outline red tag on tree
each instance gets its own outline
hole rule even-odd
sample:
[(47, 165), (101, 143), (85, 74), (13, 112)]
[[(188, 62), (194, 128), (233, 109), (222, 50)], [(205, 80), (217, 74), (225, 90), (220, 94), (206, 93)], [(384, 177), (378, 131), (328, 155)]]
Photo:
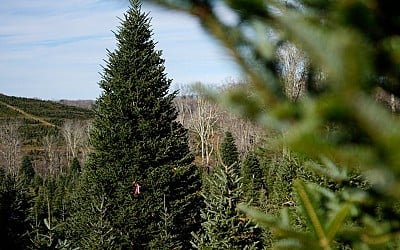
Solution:
[(139, 186), (138, 182), (135, 181), (134, 186), (134, 194), (140, 194), (140, 184)]

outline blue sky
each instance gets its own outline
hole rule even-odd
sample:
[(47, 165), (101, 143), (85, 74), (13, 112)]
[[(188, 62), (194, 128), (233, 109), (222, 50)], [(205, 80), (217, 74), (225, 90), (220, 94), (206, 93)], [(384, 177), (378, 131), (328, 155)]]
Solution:
[[(34, 97), (45, 99), (95, 99), (101, 92), (97, 84), (100, 79), (101, 66), (107, 58), (106, 49), (113, 50), (115, 46), (115, 39), (112, 31), (116, 31), (120, 21), (116, 17), (121, 17), (128, 7), (128, 2), (123, 0), (71, 0), (65, 1), (43, 0), (3, 0), (0, 6), (0, 93), (17, 96)], [(203, 32), (199, 24), (192, 17), (144, 3), (143, 9), (152, 16), (153, 39), (158, 42), (157, 49), (162, 50), (168, 77), (173, 79), (173, 87), (184, 84), (188, 84), (200, 81), (206, 84), (222, 84), (231, 79), (238, 79), (239, 71), (228, 54)]]

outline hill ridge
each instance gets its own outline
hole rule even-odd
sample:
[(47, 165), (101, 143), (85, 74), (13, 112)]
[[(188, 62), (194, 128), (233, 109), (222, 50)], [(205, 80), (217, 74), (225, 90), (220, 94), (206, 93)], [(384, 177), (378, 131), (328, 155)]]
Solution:
[(11, 96), (0, 94), (0, 103), (2, 104), (3, 108), (0, 107), (0, 118), (27, 118), (35, 121), (47, 126), (55, 126), (59, 125), (54, 120), (75, 119), (89, 119), (93, 118), (94, 113), (92, 109), (84, 108), (65, 104), (60, 102), (31, 98)]
[(49, 122), (39, 117), (37, 117), (22, 110), (18, 108), (8, 104), (2, 101), (0, 101), (0, 104), (5, 106), (21, 114), (27, 118), (30, 119), (37, 121), (41, 123), (46, 126), (50, 126), (57, 127), (56, 125)]

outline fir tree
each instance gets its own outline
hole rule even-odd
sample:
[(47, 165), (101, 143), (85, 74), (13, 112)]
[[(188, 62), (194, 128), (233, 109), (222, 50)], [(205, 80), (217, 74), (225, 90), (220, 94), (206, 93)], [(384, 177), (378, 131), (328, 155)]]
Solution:
[(236, 207), (243, 200), (243, 195), (241, 179), (235, 172), (233, 165), (219, 168), (211, 175), (206, 178), (208, 189), (203, 194), (205, 201), (205, 208), (201, 210), (201, 215), (204, 221), (202, 224), (202, 231), (198, 234), (194, 234), (194, 240), (191, 244), (197, 249), (261, 249), (262, 244), (261, 241), (262, 237), (261, 232), (252, 221), (244, 217), (244, 214), (239, 212)]
[(241, 166), (241, 171), (243, 179), (244, 187), (247, 198), (250, 199), (256, 200), (259, 196), (260, 191), (264, 188), (263, 177), (263, 175), (261, 167), (259, 161), (257, 157), (254, 153), (250, 152), (246, 156)]
[(237, 147), (233, 135), (230, 131), (226, 131), (224, 135), (224, 137), (223, 141), (221, 145), (221, 151), (220, 149), (222, 163), (228, 166), (232, 165), (233, 164), (237, 164), (239, 160), (239, 156)]
[(19, 174), (18, 174), (21, 181), (24, 185), (28, 185), (33, 182), (35, 175), (35, 171), (32, 164), (31, 160), (29, 156), (25, 155), (22, 159), (22, 162), (19, 170)]
[(61, 177), (47, 177), (37, 188), (36, 192), (33, 196), (32, 201), (32, 206), (29, 215), (29, 220), (31, 227), (29, 234), (34, 249), (54, 249), (60, 236), (64, 234), (59, 232), (60, 227), (60, 222), (62, 219), (62, 211), (65, 210), (62, 202), (65, 198), (63, 193), (58, 191), (64, 189), (63, 183), (56, 181)]
[[(169, 242), (163, 242), (176, 248), (186, 248), (190, 246), (191, 232), (199, 229), (201, 197), (198, 193), (201, 187), (200, 177), (189, 150), (187, 132), (176, 120), (177, 112), (173, 104), (176, 93), (169, 94), (168, 90), (171, 83), (164, 72), (164, 62), (159, 51), (155, 50), (155, 42), (151, 39), (152, 34), (149, 15), (142, 13), (140, 1), (131, 1), (131, 7), (122, 19), (121, 26), (116, 34), (117, 44), (116, 51), (107, 53), (109, 58), (105, 67), (100, 85), (103, 91), (96, 103), (97, 111), (91, 133), (91, 142), (93, 149), (83, 173), (78, 204), (79, 208), (74, 217), (70, 234), (80, 243), (96, 242), (93, 237), (101, 210), (102, 230), (105, 234), (104, 242), (112, 242), (115, 247), (126, 249), (143, 249), (154, 245), (164, 237), (165, 225), (168, 225)], [(163, 224), (163, 211), (167, 211), (169, 223)], [(140, 194), (135, 194), (135, 181), (140, 185)], [(104, 210), (94, 209), (99, 206), (99, 196), (102, 202)], [(92, 247), (101, 248), (98, 244)]]
[(74, 157), (71, 163), (70, 170), (70, 174), (75, 175), (73, 174), (77, 174), (81, 172), (81, 166), (78, 159), (75, 157)]
[(26, 190), (21, 182), (16, 181), (14, 177), (9, 174), (6, 174), (4, 170), (0, 167), (0, 235), (1, 249), (26, 249), (26, 247), (29, 243), (29, 239), (26, 234), (29, 228), (27, 221), (27, 216), (29, 209), (29, 198)]

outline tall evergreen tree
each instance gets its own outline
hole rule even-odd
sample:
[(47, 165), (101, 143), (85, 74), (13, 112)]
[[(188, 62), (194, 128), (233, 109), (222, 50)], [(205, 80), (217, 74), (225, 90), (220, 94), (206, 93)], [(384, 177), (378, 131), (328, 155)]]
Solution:
[(236, 163), (237, 164), (239, 160), (239, 156), (237, 147), (235, 141), (235, 140), (231, 131), (226, 131), (224, 135), (224, 138), (221, 147), (220, 154), (221, 152), (221, 159), (223, 163), (224, 164), (228, 166), (229, 166)]
[(244, 218), (244, 214), (237, 211), (237, 205), (244, 199), (243, 194), (241, 178), (237, 175), (233, 165), (217, 169), (212, 175), (206, 177), (207, 186), (208, 188), (203, 194), (206, 206), (202, 209), (201, 214), (204, 221), (202, 224), (202, 230), (199, 234), (194, 234), (193, 246), (197, 249), (262, 249), (262, 235), (260, 230), (251, 220)]
[[(161, 245), (160, 241), (172, 248), (186, 248), (190, 246), (191, 232), (199, 229), (201, 197), (199, 193), (201, 186), (200, 176), (189, 150), (187, 132), (181, 124), (176, 121), (177, 113), (173, 103), (176, 93), (168, 94), (171, 81), (164, 72), (164, 61), (161, 57), (161, 52), (156, 50), (152, 35), (149, 15), (142, 13), (140, 1), (131, 1), (131, 6), (122, 19), (120, 28), (116, 33), (117, 47), (114, 52), (108, 52), (108, 59), (100, 84), (103, 91), (97, 102), (97, 111), (91, 133), (91, 142), (93, 149), (82, 176), (81, 199), (78, 203), (79, 208), (73, 218), (71, 236), (90, 246), (90, 242), (100, 243), (91, 238), (97, 227), (101, 227), (105, 242), (121, 249), (141, 249)], [(164, 211), (168, 211), (168, 223), (162, 223)], [(163, 242), (166, 229), (169, 233), (168, 242)], [(140, 190), (135, 190), (135, 182), (140, 185)], [(99, 219), (104, 222), (100, 226)], [(102, 247), (96, 244), (97, 249)], [(110, 247), (105, 244), (103, 248)]]
[(71, 175), (78, 174), (82, 171), (79, 161), (75, 156), (71, 162), (71, 165), (69, 170), (69, 174)]
[(69, 212), (71, 209), (71, 205), (67, 189), (67, 184), (65, 174), (57, 176), (48, 177), (35, 187), (35, 191), (32, 197), (32, 205), (30, 208), (29, 218), (28, 218), (30, 226), (29, 237), (32, 244), (31, 249), (58, 249), (62, 246), (66, 247), (64, 243), (65, 235), (65, 219), (69, 217)]
[(24, 185), (28, 185), (33, 182), (35, 175), (35, 171), (33, 167), (32, 162), (29, 156), (25, 155), (22, 159), (22, 162), (20, 166), (18, 175), (20, 179), (20, 180)]
[(253, 152), (249, 152), (246, 156), (241, 166), (241, 174), (242, 174), (245, 191), (247, 198), (255, 200), (258, 198), (259, 194), (264, 187), (263, 175), (261, 167), (259, 161), (257, 157)]
[(29, 197), (26, 189), (22, 184), (22, 182), (18, 182), (11, 174), (6, 174), (2, 167), (0, 170), (0, 243), (1, 241), (0, 249), (26, 249), (29, 243), (29, 239), (26, 234), (30, 226), (26, 223), (29, 210)]

